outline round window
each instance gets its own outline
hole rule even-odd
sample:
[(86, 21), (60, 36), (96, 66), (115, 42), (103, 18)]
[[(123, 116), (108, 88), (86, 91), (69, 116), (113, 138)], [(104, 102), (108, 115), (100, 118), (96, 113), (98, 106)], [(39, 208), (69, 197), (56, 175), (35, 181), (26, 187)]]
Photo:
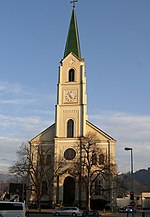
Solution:
[(67, 160), (71, 160), (75, 158), (76, 154), (75, 150), (71, 148), (69, 148), (65, 150), (64, 155), (65, 159)]

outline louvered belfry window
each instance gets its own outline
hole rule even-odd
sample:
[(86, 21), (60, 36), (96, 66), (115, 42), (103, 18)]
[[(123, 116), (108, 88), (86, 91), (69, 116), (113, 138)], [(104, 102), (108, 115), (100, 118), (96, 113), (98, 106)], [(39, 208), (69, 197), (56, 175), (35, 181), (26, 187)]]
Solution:
[(71, 82), (75, 81), (75, 73), (74, 69), (70, 69), (69, 72), (69, 82)]

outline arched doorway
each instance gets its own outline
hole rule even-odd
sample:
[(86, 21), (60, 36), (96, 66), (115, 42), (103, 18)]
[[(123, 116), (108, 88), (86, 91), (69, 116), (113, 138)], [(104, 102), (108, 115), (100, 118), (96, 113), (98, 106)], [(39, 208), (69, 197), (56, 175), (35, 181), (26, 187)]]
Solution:
[(75, 182), (74, 178), (73, 178), (69, 176), (67, 177), (66, 177), (64, 181), (63, 192), (63, 204), (66, 206), (72, 206), (75, 200)]

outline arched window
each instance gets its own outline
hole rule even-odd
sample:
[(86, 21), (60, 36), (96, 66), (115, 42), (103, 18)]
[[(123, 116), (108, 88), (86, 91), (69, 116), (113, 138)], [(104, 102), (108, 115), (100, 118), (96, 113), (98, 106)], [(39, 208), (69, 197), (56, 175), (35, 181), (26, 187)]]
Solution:
[(102, 164), (104, 164), (104, 154), (100, 154), (99, 157), (99, 162), (100, 166)]
[(95, 195), (102, 195), (102, 180), (96, 180), (95, 183)]
[(97, 164), (97, 157), (96, 153), (93, 153), (92, 156), (92, 164), (95, 165)]
[(67, 123), (67, 138), (71, 138), (74, 137), (74, 121), (71, 119), (69, 119)]
[(75, 81), (75, 73), (74, 69), (70, 69), (69, 72), (69, 82), (71, 82)]

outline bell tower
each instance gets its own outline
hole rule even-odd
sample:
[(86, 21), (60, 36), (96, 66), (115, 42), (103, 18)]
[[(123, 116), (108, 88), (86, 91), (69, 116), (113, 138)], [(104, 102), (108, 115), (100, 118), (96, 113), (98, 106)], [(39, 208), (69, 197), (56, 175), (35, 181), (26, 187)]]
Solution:
[(87, 115), (86, 116), (87, 106), (86, 81), (85, 72), (85, 63), (81, 56), (79, 38), (76, 18), (75, 9), (73, 6), (71, 19), (65, 48), (64, 57), (61, 61), (59, 69), (59, 75), (57, 87), (57, 101), (55, 117), (56, 117), (55, 124), (56, 122), (56, 138), (78, 138), (82, 136), (85, 136)]

